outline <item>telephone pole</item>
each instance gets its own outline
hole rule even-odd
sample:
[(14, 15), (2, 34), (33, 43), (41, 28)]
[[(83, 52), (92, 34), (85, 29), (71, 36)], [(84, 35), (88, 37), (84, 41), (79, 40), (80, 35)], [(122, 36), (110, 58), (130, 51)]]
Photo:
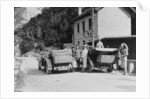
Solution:
[(92, 47), (94, 47), (94, 7), (92, 7)]

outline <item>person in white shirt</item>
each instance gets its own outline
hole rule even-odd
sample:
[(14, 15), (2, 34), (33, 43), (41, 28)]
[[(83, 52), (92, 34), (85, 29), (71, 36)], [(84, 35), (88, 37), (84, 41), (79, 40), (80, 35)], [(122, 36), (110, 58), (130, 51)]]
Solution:
[(85, 71), (85, 69), (87, 66), (87, 59), (88, 51), (86, 47), (87, 47), (85, 44), (81, 55), (82, 61), (83, 59), (83, 64), (82, 71)]
[(102, 37), (98, 36), (98, 41), (96, 45), (96, 48), (104, 48), (104, 46), (102, 42), (101, 43), (101, 38)]
[(121, 67), (125, 68), (124, 69), (124, 75), (127, 75), (127, 60), (128, 52), (128, 48), (127, 44), (123, 43), (122, 43), (120, 47), (120, 51), (121, 59)]

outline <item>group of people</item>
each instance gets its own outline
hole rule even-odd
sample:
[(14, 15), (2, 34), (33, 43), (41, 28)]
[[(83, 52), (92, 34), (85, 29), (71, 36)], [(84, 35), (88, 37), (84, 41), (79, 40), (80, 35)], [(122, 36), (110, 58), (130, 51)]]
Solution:
[[(78, 66), (76, 67), (81, 67), (82, 69), (82, 71), (86, 71), (85, 70), (87, 66), (87, 62), (88, 52), (87, 46), (85, 43), (83, 46), (83, 50), (82, 51), (80, 50), (79, 45), (77, 45), (75, 50), (73, 52), (74, 54), (73, 55), (75, 58)], [(128, 48), (127, 44), (123, 43), (122, 43), (119, 48), (118, 55), (118, 59), (121, 60), (121, 67), (124, 68), (124, 75), (127, 75), (127, 60), (128, 52)], [(101, 39), (102, 38), (98, 37), (98, 42), (96, 44), (96, 48), (104, 48), (104, 46), (102, 42), (101, 43)], [(80, 65), (81, 63), (82, 61), (82, 65)]]
[(77, 68), (80, 68), (81, 64), (81, 61), (83, 65), (82, 66), (82, 71), (84, 71), (87, 65), (87, 59), (88, 51), (85, 44), (83, 47), (83, 48), (82, 52), (79, 47), (79, 45), (77, 45), (75, 50), (74, 48), (73, 51), (73, 56), (75, 59), (77, 63)]

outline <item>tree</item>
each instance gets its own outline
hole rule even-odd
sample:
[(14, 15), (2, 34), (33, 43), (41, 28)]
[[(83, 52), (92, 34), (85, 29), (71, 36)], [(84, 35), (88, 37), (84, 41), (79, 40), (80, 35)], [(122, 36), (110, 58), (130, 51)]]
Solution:
[(14, 10), (14, 29), (16, 30), (18, 28), (22, 27), (23, 21), (25, 20), (24, 15), (24, 13), (26, 9), (23, 7), (15, 7)]
[[(23, 41), (22, 39), (21, 49), (28, 49), (24, 51), (21, 53), (23, 53), (30, 50), (35, 42), (45, 42), (43, 43), (47, 46), (55, 45), (58, 46), (62, 46), (63, 43), (71, 43), (72, 39), (73, 29), (72, 27), (73, 23), (72, 19), (76, 17), (78, 13), (78, 8), (72, 7), (53, 7), (49, 8), (43, 8), (42, 13), (37, 15), (37, 16), (31, 18), (28, 22), (23, 25), (19, 29), (15, 30), (15, 34), (21, 35), (19, 36), (22, 37)], [(18, 19), (18, 23), (21, 23), (21, 18), (23, 18), (20, 14), (22, 13), (18, 12), (20, 13), (18, 15), (14, 16)], [(21, 16), (19, 20), (17, 17)], [(17, 9), (16, 7), (15, 10)], [(26, 45), (23, 45), (24, 44)]]
[(76, 17), (78, 13), (78, 8), (72, 7), (58, 7), (60, 8), (54, 7), (50, 7), (52, 8), (45, 8), (42, 10), (42, 14), (45, 21), (46, 19), (46, 34), (50, 34), (49, 36), (51, 37), (52, 35), (54, 39), (55, 37), (55, 41), (58, 42), (66, 43), (71, 42), (72, 39), (73, 29), (72, 27), (73, 23), (72, 19)]

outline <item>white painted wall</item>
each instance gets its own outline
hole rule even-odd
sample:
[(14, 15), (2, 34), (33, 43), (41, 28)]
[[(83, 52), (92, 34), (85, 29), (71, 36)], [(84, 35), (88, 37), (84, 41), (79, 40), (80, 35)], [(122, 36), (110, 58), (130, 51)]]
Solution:
[(98, 12), (98, 34), (102, 35), (102, 37), (107, 37), (122, 36), (127, 36), (131, 35), (131, 18), (126, 14), (119, 8), (115, 7), (106, 7), (104, 8)]
[[(97, 39), (97, 35), (101, 35), (102, 37), (106, 37), (127, 36), (131, 35), (131, 19), (129, 15), (126, 14), (128, 13), (123, 12), (120, 8), (114, 7), (106, 7), (102, 9), (97, 13), (96, 12), (94, 19), (95, 19), (94, 22), (94, 35), (95, 39)], [(85, 31), (91, 31), (89, 30), (89, 26), (88, 19), (91, 18), (92, 18), (92, 16), (88, 16), (86, 17), (85, 17), (79, 20), (74, 23), (74, 40), (75, 38), (74, 44), (76, 45), (78, 41), (80, 42), (80, 46), (84, 45), (83, 44), (83, 40), (88, 41), (93, 38), (85, 38), (83, 35), (82, 25), (82, 21), (85, 21)], [(80, 31), (81, 32), (77, 33), (77, 23), (81, 24), (80, 25)]]

